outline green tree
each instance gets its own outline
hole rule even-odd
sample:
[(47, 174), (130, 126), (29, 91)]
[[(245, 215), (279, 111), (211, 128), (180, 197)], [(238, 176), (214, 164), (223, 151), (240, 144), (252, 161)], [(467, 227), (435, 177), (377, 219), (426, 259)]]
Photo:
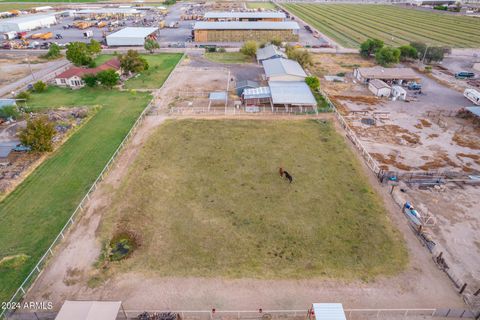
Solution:
[(101, 52), (102, 48), (101, 49), (101, 44), (97, 41), (93, 39), (92, 38), (90, 42), (87, 46), (88, 53), (89, 52), (91, 55), (95, 55)]
[(253, 57), (256, 55), (257, 49), (258, 47), (257, 42), (253, 41), (246, 41), (243, 45), (240, 50), (240, 52), (247, 56)]
[(31, 97), (31, 95), (29, 91), (23, 91), (18, 94), (17, 93), (16, 99), (18, 99), (28, 101)]
[(146, 40), (144, 46), (145, 50), (149, 51), (152, 55), (154, 53), (155, 49), (159, 49), (160, 47), (157, 41), (153, 39), (150, 38)]
[(428, 63), (435, 62), (439, 62), (443, 60), (444, 58), (445, 53), (447, 49), (443, 47), (428, 47), (425, 57), (425, 61)]
[(87, 86), (92, 87), (96, 86), (98, 80), (96, 75), (92, 74), (87, 74), (83, 76), (82, 79), (85, 83)]
[(306, 50), (300, 50), (295, 48), (291, 46), (287, 46), (286, 48), (286, 52), (287, 56), (289, 59), (297, 61), (301, 66), (305, 68), (313, 64), (313, 59), (311, 53)]
[(319, 86), (320, 88), (320, 83), (318, 77), (314, 76), (309, 76), (305, 78), (305, 81), (307, 84), (313, 91), (318, 90)]
[(57, 44), (53, 43), (50, 46), (48, 51), (46, 55), (45, 54), (45, 58), (50, 59), (55, 59), (61, 56), (60, 48)]
[(273, 38), (270, 42), (271, 44), (276, 46), (279, 47), (282, 45), (282, 41), (281, 40), (277, 38)]
[(384, 42), (382, 40), (376, 39), (367, 39), (367, 40), (363, 42), (360, 46), (360, 54), (364, 57), (369, 57), (373, 54), (374, 54), (384, 46)]
[(110, 69), (99, 72), (97, 75), (98, 80), (102, 85), (106, 87), (111, 88), (116, 85), (117, 85), (120, 79), (119, 75), (117, 74), (115, 70), (111, 69)]
[(44, 92), (47, 88), (47, 84), (45, 82), (41, 81), (37, 81), (37, 82), (33, 84), (33, 89), (35, 92), (40, 93)]
[(427, 47), (425, 43), (419, 42), (412, 42), (411, 41), (410, 46), (416, 49), (417, 53), (419, 59), (422, 59), (425, 53), (425, 51)]
[(48, 119), (45, 115), (40, 117), (32, 118), (27, 119), (27, 127), (20, 131), (19, 137), (22, 144), (30, 147), (32, 151), (41, 152), (49, 152), (53, 150), (52, 140), (55, 134), (54, 124), (48, 121)]
[(125, 74), (134, 73), (138, 73), (148, 69), (149, 67), (148, 62), (142, 57), (140, 55), (137, 51), (133, 50), (128, 50), (126, 54), (122, 55), (119, 56), (119, 59), (121, 67), (124, 73)]
[(387, 66), (391, 64), (398, 63), (400, 60), (400, 55), (401, 53), (399, 49), (390, 47), (384, 47), (382, 48), (376, 52), (375, 57), (377, 63), (383, 66)]
[(81, 42), (72, 42), (67, 46), (66, 57), (69, 61), (78, 66), (82, 65), (85, 66), (89, 65), (93, 60), (92, 55), (92, 54), (89, 50), (86, 44)]
[(7, 119), (11, 118), (16, 119), (18, 118), (20, 114), (17, 107), (13, 105), (9, 105), (11, 106), (4, 106), (1, 108), (0, 109), (0, 118), (3, 119)]
[(400, 57), (402, 61), (404, 61), (410, 59), (418, 59), (418, 53), (416, 48), (410, 45), (403, 45), (398, 48), (400, 51)]

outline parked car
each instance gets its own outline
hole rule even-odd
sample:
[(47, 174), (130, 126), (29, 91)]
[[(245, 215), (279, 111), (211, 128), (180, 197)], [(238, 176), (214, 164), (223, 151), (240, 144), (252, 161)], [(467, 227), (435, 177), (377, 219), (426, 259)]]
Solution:
[(463, 71), (455, 74), (455, 78), (458, 79), (470, 79), (475, 77), (475, 74), (473, 72), (469, 72)]

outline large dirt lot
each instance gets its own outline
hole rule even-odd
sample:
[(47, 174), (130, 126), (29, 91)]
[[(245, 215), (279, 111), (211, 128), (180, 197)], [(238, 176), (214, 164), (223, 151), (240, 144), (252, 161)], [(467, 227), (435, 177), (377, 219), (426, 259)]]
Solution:
[[(388, 100), (376, 98), (365, 86), (358, 83), (352, 78), (352, 72), (340, 67), (348, 59), (350, 66), (367, 66), (368, 62), (354, 55), (342, 56), (327, 55), (324, 60), (319, 54), (319, 59), (323, 64), (315, 70), (319, 75), (346, 72), (346, 83), (328, 82), (322, 79), (322, 87), (332, 98), (369, 153), (378, 161), (380, 168), (403, 174), (411, 172), (454, 172), (468, 180), (468, 176), (480, 173), (480, 129), (474, 119), (456, 116), (459, 110), (472, 104), (461, 93), (441, 81), (437, 82), (431, 77), (420, 73), (423, 94), (416, 94), (407, 90), (409, 102)], [(474, 293), (480, 286), (480, 275), (478, 267), (480, 255), (480, 236), (477, 231), (480, 224), (480, 187), (450, 183), (441, 189), (402, 185), (404, 192), (402, 199), (412, 202), (423, 212), (433, 216), (436, 223), (429, 230), (437, 243), (435, 254), (443, 253), (449, 263), (449, 271), (460, 286), (466, 282)]]
[[(149, 116), (92, 200), (89, 208), (58, 250), (50, 265), (40, 277), (28, 295), (27, 300), (44, 299), (52, 300), (57, 309), (64, 299), (121, 299), (127, 309), (163, 309), (204, 310), (213, 307), (225, 310), (249, 310), (261, 307), (265, 309), (305, 309), (313, 301), (342, 301), (348, 308), (398, 308), (463, 307), (463, 303), (444, 274), (435, 267), (426, 251), (410, 232), (398, 210), (390, 201), (382, 201), (386, 209), (388, 220), (399, 228), (402, 234), (409, 253), (409, 261), (404, 271), (394, 276), (381, 276), (368, 280), (337, 280), (327, 277), (316, 277), (308, 279), (257, 279), (250, 277), (221, 277), (222, 271), (210, 273), (210, 277), (167, 275), (158, 274), (157, 268), (169, 268), (168, 261), (160, 264), (149, 262), (152, 271), (133, 267), (128, 260), (114, 266), (115, 272), (106, 276), (98, 259), (102, 249), (102, 237), (106, 227), (116, 227), (112, 220), (106, 226), (102, 221), (115, 205), (111, 194), (128, 192), (123, 182), (133, 177), (136, 170), (126, 169), (141, 166), (142, 170), (153, 170), (158, 165), (137, 162), (146, 155), (142, 149), (146, 140), (164, 120), (164, 116)], [(139, 210), (155, 202), (163, 191), (170, 192), (167, 181), (177, 175), (161, 173), (158, 180), (146, 183), (155, 195), (144, 204), (128, 206), (130, 212), (142, 215)], [(154, 243), (146, 242), (146, 247), (157, 247), (168, 234), (164, 228), (151, 228), (144, 224), (147, 233), (157, 235)], [(180, 273), (186, 268), (195, 271), (198, 265), (192, 260), (173, 273)], [(193, 216), (187, 220), (191, 224), (199, 218), (206, 224), (215, 224), (215, 220)], [(373, 177), (368, 177), (384, 200), (389, 198), (383, 189), (377, 187)], [(217, 254), (201, 263), (212, 263), (227, 252), (220, 250)], [(164, 252), (160, 249), (153, 255), (165, 258), (170, 256), (173, 252)], [(180, 261), (190, 258), (189, 252), (183, 252)], [(311, 272), (309, 268), (301, 268), (300, 273)], [(272, 162), (273, 176), (277, 175), (275, 166)], [(300, 172), (307, 169), (298, 167), (293, 172)], [(179, 263), (173, 255), (172, 266)], [(184, 214), (185, 210), (179, 210), (175, 215)], [(195, 196), (198, 191), (191, 190), (191, 195)], [(251, 165), (243, 167), (239, 170), (247, 170)], [(191, 233), (201, 236), (192, 228)], [(220, 263), (219, 268), (229, 267)], [(188, 146), (181, 146), (174, 149), (182, 149)], [(209, 197), (218, 197), (212, 192)], [(151, 260), (147, 254), (143, 259)], [(153, 139), (148, 144), (154, 143), (157, 139)], [(245, 151), (245, 157), (249, 157), (249, 153)], [(150, 219), (147, 215), (141, 219)], [(274, 270), (281, 266), (273, 266)], [(128, 220), (122, 220), (128, 225)]]
[[(44, 60), (35, 55), (20, 54), (16, 53), (0, 53), (0, 74), (2, 75), (0, 78), (0, 86), (2, 86), (16, 81), (23, 78), (31, 73), (42, 69), (46, 66), (52, 63)], [(28, 61), (30, 61), (30, 66), (28, 62)]]

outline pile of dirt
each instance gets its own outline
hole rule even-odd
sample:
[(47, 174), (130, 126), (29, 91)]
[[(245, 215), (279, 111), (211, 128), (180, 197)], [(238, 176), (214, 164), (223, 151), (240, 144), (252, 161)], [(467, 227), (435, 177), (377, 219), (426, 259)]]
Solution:
[(421, 119), (419, 120), (420, 122), (414, 126), (418, 129), (428, 128), (432, 126), (432, 125), (428, 120), (424, 119)]

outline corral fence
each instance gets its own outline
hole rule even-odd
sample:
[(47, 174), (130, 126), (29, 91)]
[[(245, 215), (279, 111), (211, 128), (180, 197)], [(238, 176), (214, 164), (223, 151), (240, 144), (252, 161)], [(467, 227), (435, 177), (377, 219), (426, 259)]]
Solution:
[[(149, 319), (144, 315), (148, 314), (151, 319), (162, 319), (161, 314), (176, 314), (178, 320), (287, 320), (307, 320), (309, 314), (307, 309), (299, 310), (264, 310), (260, 309), (256, 310), (229, 311), (221, 310), (181, 311), (149, 310), (126, 310), (118, 315), (117, 319), (138, 319), (141, 314), (145, 317), (141, 319)], [(445, 318), (460, 318), (471, 319), (476, 317), (471, 311), (466, 309), (436, 308), (418, 308), (416, 309), (345, 309), (345, 315), (348, 320), (379, 319), (423, 319), (440, 317)], [(17, 313), (7, 319), (11, 320), (18, 319), (26, 320), (28, 319), (37, 320), (54, 320), (57, 314), (56, 312), (52, 312), (34, 313), (30, 312), (28, 313)]]
[[(90, 199), (90, 195), (96, 190), (98, 185), (104, 178), (106, 174), (115, 162), (118, 156), (141, 123), (154, 104), (153, 99), (141, 113), (129, 131), (108, 161), (98, 176), (79, 203), (68, 220), (39, 261), (21, 284), (7, 304), (12, 305), (16, 302), (21, 301), (24, 296), (37, 277), (42, 272), (44, 267), (48, 263), (48, 259), (54, 255), (53, 249), (65, 238), (65, 234), (74, 223), (76, 219), (86, 206)], [(0, 319), (6, 318), (13, 311), (8, 309), (0, 310)], [(173, 69), (163, 85), (168, 82), (175, 69)], [(177, 65), (183, 60), (184, 55), (179, 61)]]

